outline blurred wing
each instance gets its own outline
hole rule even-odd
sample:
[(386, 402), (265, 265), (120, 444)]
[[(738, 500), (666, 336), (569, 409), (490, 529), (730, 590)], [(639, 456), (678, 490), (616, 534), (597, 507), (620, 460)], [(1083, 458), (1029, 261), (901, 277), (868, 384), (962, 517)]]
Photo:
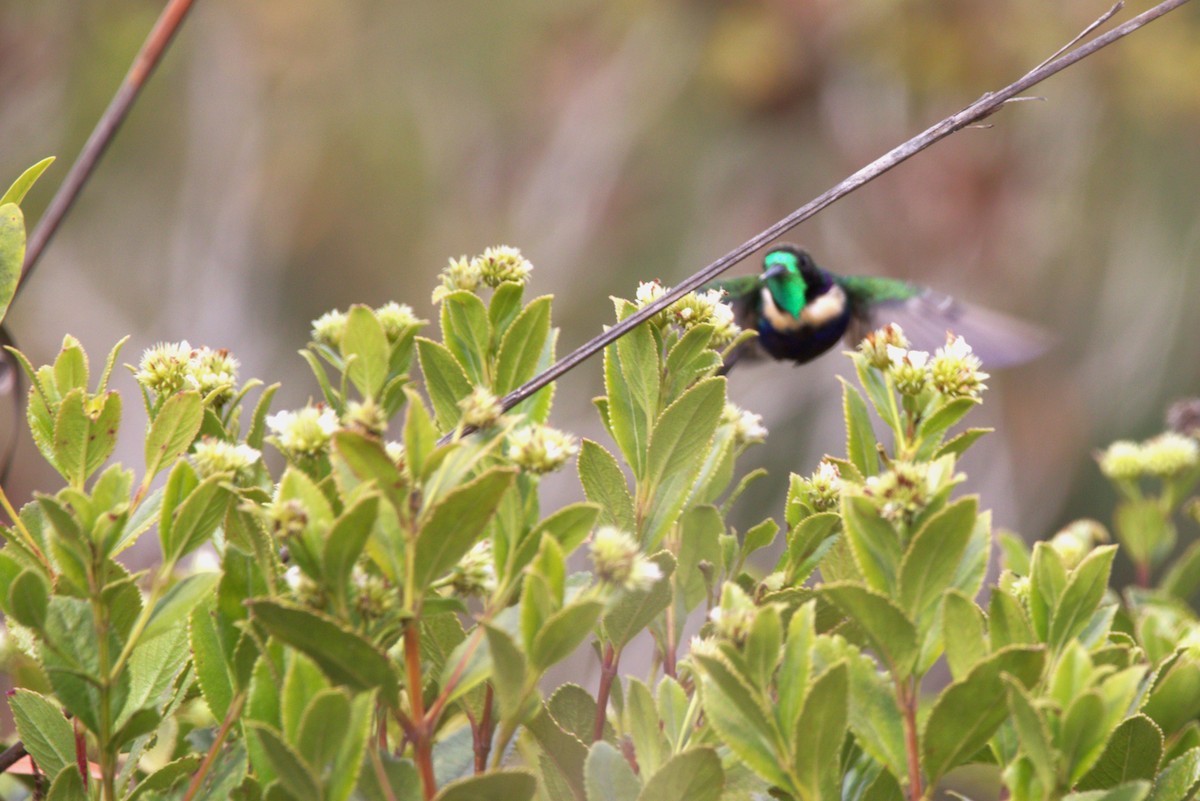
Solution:
[[(732, 308), (736, 324), (742, 329), (757, 330), (761, 304), (760, 290), (763, 284), (758, 276), (741, 276), (709, 282), (702, 289), (722, 289), (725, 293), (723, 301)], [(719, 374), (723, 375), (729, 372), (736, 363), (743, 362), (748, 363), (764, 359), (767, 355), (755, 338), (740, 345), (729, 356)]]
[(914, 294), (906, 298), (898, 297), (855, 303), (853, 319), (847, 334), (848, 341), (855, 346), (868, 333), (890, 323), (899, 325), (915, 350), (933, 351), (946, 343), (947, 332), (963, 337), (980, 359), (984, 369), (1005, 367), (1027, 362), (1041, 355), (1052, 343), (1051, 337), (1044, 329), (1022, 320), (981, 307), (956, 300), (948, 295), (906, 284)]

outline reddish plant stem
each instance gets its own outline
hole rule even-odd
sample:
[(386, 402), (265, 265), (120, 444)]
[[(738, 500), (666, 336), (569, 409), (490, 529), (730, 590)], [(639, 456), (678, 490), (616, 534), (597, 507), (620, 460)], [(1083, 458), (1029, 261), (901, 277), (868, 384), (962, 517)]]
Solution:
[(1137, 585), (1141, 588), (1151, 588), (1151, 570), (1149, 562), (1138, 562), (1135, 564), (1136, 578)]
[(914, 679), (910, 679), (907, 683), (896, 681), (897, 697), (901, 704), (906, 741), (910, 801), (920, 801), (924, 794), (920, 763), (917, 717), (917, 705), (918, 693)]
[(613, 682), (616, 678), (619, 662), (620, 653), (610, 643), (605, 645), (602, 661), (600, 679), (596, 703), (596, 709), (593, 733), (593, 742), (602, 739), (604, 730), (604, 725), (607, 719), (607, 708)]
[(419, 646), (419, 623), (415, 620), (410, 620), (406, 627), (404, 637), (404, 650), (408, 684), (408, 693), (412, 709), (412, 732), (410, 736), (414, 750), (414, 760), (421, 778), (423, 793), (426, 801), (433, 799), (437, 792), (436, 780), (433, 766), (432, 739), (426, 721), (422, 690), (421, 665)]
[[(676, 623), (675, 604), (673, 603), (666, 609), (666, 636), (663, 645), (663, 671), (665, 675), (675, 679), (677, 675)], [(675, 582), (674, 575), (671, 580)]]
[(494, 724), (492, 720), (493, 696), (493, 688), (490, 683), (486, 685), (482, 714), (474, 733), (475, 771), (477, 775), (485, 772), (487, 768), (487, 762), (490, 752), (494, 729)]
[(477, 626), (472, 634), (472, 638), (442, 691), (431, 706), (425, 716), (425, 722), (429, 731), (433, 731), (436, 727), (440, 716), (452, 692), (456, 687), (462, 676), (469, 661), (482, 640), (484, 631), (483, 626)]

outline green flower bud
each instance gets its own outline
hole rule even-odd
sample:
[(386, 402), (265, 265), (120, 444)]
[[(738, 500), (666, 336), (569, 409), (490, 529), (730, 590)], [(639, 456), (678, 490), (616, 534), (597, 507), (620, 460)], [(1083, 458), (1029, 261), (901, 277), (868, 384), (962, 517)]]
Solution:
[(933, 490), (930, 486), (927, 463), (894, 461), (890, 471), (867, 478), (863, 494), (873, 499), (882, 516), (893, 523), (910, 523), (928, 503)]
[(460, 400), (458, 404), (463, 413), (462, 418), (462, 424), (482, 429), (488, 428), (495, 424), (503, 413), (503, 409), (498, 398), (485, 388), (481, 387), (476, 387), (471, 394)]
[(1111, 444), (1098, 458), (1101, 471), (1108, 478), (1116, 480), (1135, 480), (1143, 474), (1146, 466), (1142, 448), (1139, 444), (1126, 440), (1119, 440)]
[(389, 341), (395, 343), (408, 329), (422, 325), (423, 321), (417, 318), (409, 305), (394, 302), (389, 302), (375, 310), (376, 317), (382, 326)]
[(836, 510), (839, 504), (842, 487), (842, 482), (839, 469), (834, 463), (822, 461), (812, 475), (807, 479), (802, 479), (800, 485), (801, 499), (816, 512), (824, 512)]
[(145, 351), (134, 376), (136, 381), (145, 389), (161, 398), (180, 392), (186, 385), (193, 351), (187, 341), (176, 343), (159, 343)]
[(881, 370), (888, 370), (892, 365), (892, 361), (888, 346), (904, 351), (911, 345), (904, 335), (900, 326), (896, 324), (888, 324), (882, 328), (867, 334), (863, 341), (859, 343), (858, 350), (874, 368)]
[(663, 577), (660, 567), (644, 555), (631, 534), (612, 527), (607, 526), (599, 528), (593, 535), (590, 551), (596, 577), (604, 584), (628, 590), (647, 590)]
[(891, 365), (889, 369), (897, 389), (901, 394), (913, 396), (920, 394), (927, 386), (929, 381), (928, 358), (928, 353), (923, 351), (906, 350), (889, 344), (886, 348)]
[(532, 264), (524, 258), (519, 249), (508, 246), (488, 247), (481, 256), (474, 260), (484, 283), (491, 287), (497, 287), (504, 282), (526, 283), (532, 270)]
[(315, 456), (325, 451), (333, 434), (339, 427), (337, 415), (330, 409), (319, 406), (308, 406), (298, 411), (281, 411), (266, 418), (267, 425), (275, 435), (272, 440), (286, 456)]
[(720, 604), (712, 609), (709, 615), (716, 637), (727, 640), (739, 645), (744, 641), (752, 626), (757, 612), (757, 608), (750, 597), (739, 585), (727, 581), (723, 586)]
[(464, 255), (456, 259), (450, 259), (447, 267), (443, 269), (441, 276), (442, 285), (435, 289), (432, 296), (432, 301), (435, 305), (440, 303), (448, 293), (460, 290), (475, 291), (483, 280), (479, 263), (475, 260), (470, 260)]
[(452, 580), (451, 585), (457, 595), (462, 597), (483, 596), (490, 595), (496, 588), (497, 584), (493, 561), (492, 545), (490, 540), (485, 539), (478, 542), (459, 562), (452, 572)]
[(261, 459), (261, 452), (243, 443), (233, 443), (206, 436), (196, 444), (190, 458), (199, 475), (204, 478), (221, 473), (232, 473), (236, 475), (243, 475)]
[(379, 437), (386, 431), (388, 422), (385, 411), (372, 398), (364, 401), (350, 401), (347, 405), (342, 421), (343, 425), (347, 428), (369, 436)]
[(1154, 475), (1165, 478), (1177, 475), (1195, 467), (1200, 460), (1200, 445), (1192, 438), (1173, 432), (1166, 432), (1142, 444), (1142, 455), (1146, 471)]
[(578, 446), (574, 436), (546, 426), (536, 425), (517, 429), (508, 434), (507, 445), (508, 457), (516, 464), (528, 472), (539, 474), (549, 473), (558, 469), (570, 458), (578, 452)]
[(322, 315), (313, 321), (310, 335), (313, 341), (335, 349), (339, 348), (346, 328), (347, 316), (345, 312), (333, 310)]
[(987, 386), (983, 383), (990, 375), (980, 370), (981, 362), (972, 352), (971, 348), (962, 337), (948, 337), (946, 346), (938, 349), (929, 367), (931, 381), (935, 389), (944, 396), (951, 398), (968, 397), (978, 399)]

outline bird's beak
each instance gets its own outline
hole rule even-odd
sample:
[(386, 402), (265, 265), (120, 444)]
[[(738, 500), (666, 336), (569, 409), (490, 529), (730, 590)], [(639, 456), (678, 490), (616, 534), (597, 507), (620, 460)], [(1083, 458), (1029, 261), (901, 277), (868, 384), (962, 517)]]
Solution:
[(763, 272), (760, 277), (760, 281), (765, 283), (769, 279), (783, 276), (787, 271), (787, 267), (781, 264), (777, 264), (772, 266)]

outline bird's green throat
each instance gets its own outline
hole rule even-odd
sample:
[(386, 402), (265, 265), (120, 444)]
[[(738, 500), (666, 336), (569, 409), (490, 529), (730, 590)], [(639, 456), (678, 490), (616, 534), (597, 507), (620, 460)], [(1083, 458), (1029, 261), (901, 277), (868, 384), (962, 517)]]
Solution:
[(806, 283), (800, 271), (797, 254), (782, 250), (768, 253), (764, 260), (765, 271), (775, 273), (766, 277), (766, 283), (777, 306), (797, 318), (806, 303)]

